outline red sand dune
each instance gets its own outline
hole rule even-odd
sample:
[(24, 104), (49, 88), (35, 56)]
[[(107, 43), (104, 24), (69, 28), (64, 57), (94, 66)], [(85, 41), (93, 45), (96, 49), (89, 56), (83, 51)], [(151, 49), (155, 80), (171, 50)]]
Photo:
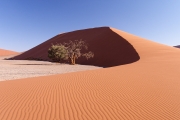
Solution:
[[(180, 73), (179, 75), (180, 67), (180, 50), (172, 47), (156, 43), (127, 33), (113, 28), (109, 28), (112, 32), (120, 37), (122, 42), (124, 40), (132, 46), (140, 58), (130, 62), (131, 64), (122, 65), (114, 67), (107, 68), (89, 71), (48, 76), (31, 78), (9, 81), (0, 82), (0, 120), (101, 120), (175, 120), (180, 120)], [(107, 37), (105, 33), (102, 32), (102, 34), (98, 34), (94, 39), (99, 40), (98, 35), (103, 37), (103, 33)], [(81, 39), (81, 34), (77, 34), (72, 37), (68, 36), (70, 40), (75, 36), (79, 36)], [(111, 38), (107, 44), (112, 44), (113, 40)], [(82, 34), (88, 38), (89, 34)], [(97, 33), (96, 28), (93, 34)], [(116, 45), (118, 41), (114, 41)], [(117, 49), (116, 48), (114, 52), (115, 54)]]
[(126, 64), (134, 62), (138, 60), (139, 60), (139, 55), (130, 43), (116, 33), (112, 31), (109, 27), (102, 27), (100, 28), (95, 28), (83, 30), (80, 30), (66, 33), (60, 34), (33, 48), (18, 56), (14, 57), (14, 59), (26, 59), (30, 57), (36, 58), (40, 58), (45, 60), (49, 60), (47, 56), (48, 56), (47, 53), (48, 49), (51, 45), (51, 44), (68, 42), (70, 40), (81, 40), (79, 39), (85, 40), (88, 44), (89, 50), (95, 53), (95, 57), (88, 60), (85, 59), (87, 58), (79, 58), (77, 61), (78, 64), (93, 65), (97, 66), (108, 67)]
[(18, 54), (18, 52), (16, 52), (8, 50), (0, 49), (0, 56), (5, 56)]

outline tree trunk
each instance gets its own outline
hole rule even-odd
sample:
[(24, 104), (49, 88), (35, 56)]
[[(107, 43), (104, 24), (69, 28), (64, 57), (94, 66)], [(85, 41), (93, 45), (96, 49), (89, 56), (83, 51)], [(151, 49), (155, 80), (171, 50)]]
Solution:
[(74, 53), (70, 58), (71, 60), (71, 64), (74, 65), (75, 65), (75, 61), (76, 57)]
[(73, 57), (73, 63), (75, 66), (75, 61), (76, 57), (74, 55)]
[(71, 63), (73, 66), (74, 63), (73, 58), (69, 58), (71, 59)]
[(72, 63), (70, 64), (75, 65), (75, 60), (76, 58), (74, 54), (71, 58), (70, 56), (71, 62)]

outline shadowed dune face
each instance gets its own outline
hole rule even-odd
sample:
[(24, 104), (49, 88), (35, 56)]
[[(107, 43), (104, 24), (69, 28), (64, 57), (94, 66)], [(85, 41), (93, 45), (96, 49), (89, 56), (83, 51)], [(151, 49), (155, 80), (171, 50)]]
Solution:
[(8, 50), (0, 49), (0, 56), (5, 56), (18, 54), (18, 52), (16, 52)]
[(104, 67), (108, 67), (126, 64), (128, 64), (139, 60), (140, 58), (138, 54), (132, 45), (127, 41), (116, 33), (112, 31), (109, 27), (102, 27), (100, 28), (96, 28), (81, 30), (66, 33), (60, 34), (41, 44), (33, 48), (22, 54), (15, 57), (13, 58), (16, 59), (26, 59), (30, 57), (46, 60), (50, 60), (47, 56), (47, 52), (49, 47), (53, 44), (67, 42), (70, 40), (79, 40), (81, 39), (87, 42), (89, 48), (88, 50), (93, 52), (95, 54), (94, 58), (92, 58), (88, 60), (85, 59), (87, 58), (80, 57), (76, 62), (77, 64), (92, 65)]

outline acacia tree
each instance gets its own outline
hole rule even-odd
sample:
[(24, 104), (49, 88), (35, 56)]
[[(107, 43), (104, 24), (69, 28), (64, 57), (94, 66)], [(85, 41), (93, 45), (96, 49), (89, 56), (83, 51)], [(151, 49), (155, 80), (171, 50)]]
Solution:
[(61, 44), (55, 44), (57, 45), (52, 44), (52, 45), (48, 50), (48, 57), (54, 61), (59, 62), (62, 60), (67, 60), (68, 58), (67, 48), (63, 45)]
[(90, 51), (86, 53), (82, 53), (81, 49), (85, 49), (87, 50), (88, 48), (86, 43), (85, 42), (85, 41), (80, 40), (76, 40), (74, 41), (69, 41), (68, 43), (52, 45), (48, 50), (48, 57), (54, 61), (56, 61), (60, 62), (60, 60), (66, 60), (70, 59), (71, 64), (74, 65), (75, 65), (75, 60), (82, 56), (87, 58), (88, 59), (95, 56), (94, 55), (91, 51)]
[(82, 56), (87, 58), (88, 59), (92, 57), (94, 57), (94, 56), (93, 52), (90, 51), (86, 53), (82, 53), (81, 49), (82, 51), (82, 49), (86, 49), (87, 51), (88, 47), (85, 41), (81, 40), (76, 40), (74, 41), (70, 41), (67, 43), (62, 44), (66, 47), (66, 48), (68, 52), (67, 51), (68, 55), (68, 56), (70, 60), (72, 65), (75, 65), (75, 60)]

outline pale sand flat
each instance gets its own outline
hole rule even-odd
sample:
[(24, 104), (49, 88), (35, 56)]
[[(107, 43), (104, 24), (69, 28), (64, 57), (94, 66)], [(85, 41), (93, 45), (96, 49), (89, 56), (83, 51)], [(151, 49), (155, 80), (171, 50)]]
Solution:
[(129, 43), (133, 45), (141, 59), (133, 63), (109, 68), (87, 71), (70, 73), (59, 75), (54, 75), (43, 77), (29, 78), (18, 80), (0, 82), (0, 120), (180, 120), (180, 73), (179, 75), (180, 67), (180, 50), (175, 48), (152, 42), (112, 28), (111, 29), (116, 33), (126, 39)]
[(4, 57), (0, 57), (0, 81), (10, 80), (14, 80), (16, 79), (32, 77), (43, 76), (51, 75), (55, 74), (59, 74), (73, 72), (89, 70), (98, 69), (102, 67), (91, 66), (89, 65), (77, 65), (79, 64), (73, 65), (65, 64), (55, 63), (42, 61), (38, 61), (20, 60), (1, 60), (4, 58), (9, 58), (9, 56), (2, 56)]

